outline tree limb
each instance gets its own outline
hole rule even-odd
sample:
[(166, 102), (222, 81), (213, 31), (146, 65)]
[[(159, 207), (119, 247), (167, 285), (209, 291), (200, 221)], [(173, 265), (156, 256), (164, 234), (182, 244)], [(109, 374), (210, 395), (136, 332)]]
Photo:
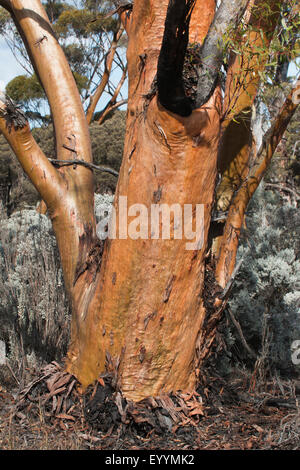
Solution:
[(111, 168), (104, 166), (100, 165), (100, 166), (81, 160), (76, 160), (78, 159), (72, 160), (65, 160), (47, 159), (53, 164), (51, 165), (60, 167), (73, 165), (74, 166), (78, 165), (82, 165), (90, 169), (109, 173), (117, 177), (119, 176), (119, 173), (115, 170)]
[(11, 1), (9, 0), (0, 0), (0, 6), (1, 6), (9, 11), (10, 11), (11, 7)]
[[(247, 206), (262, 179), (265, 174), (274, 153), (297, 107), (299, 100), (300, 83), (298, 82), (288, 96), (269, 130), (264, 137), (262, 144), (246, 179), (236, 193), (229, 208), (228, 215), (222, 238), (219, 257), (216, 266), (216, 278), (219, 284), (224, 288), (234, 269), (240, 232), (244, 218)], [(255, 152), (254, 147), (252, 152)]]
[(76, 138), (76, 151), (85, 161), (92, 161), (91, 149), (87, 124), (80, 97), (75, 81), (65, 56), (56, 38), (44, 8), (39, 0), (10, 0), (8, 9), (20, 33), (31, 60), (44, 89), (48, 99), (53, 119), (56, 137), (57, 151), (61, 159), (68, 159), (69, 153), (63, 146), (73, 134)]
[(241, 327), (239, 322), (236, 319), (233, 314), (233, 313), (229, 307), (227, 305), (227, 310), (229, 314), (230, 318), (232, 322), (236, 328), (240, 336), (241, 341), (245, 348), (252, 358), (256, 359), (258, 357), (248, 344), (245, 338)]
[(127, 66), (126, 66), (123, 71), (121, 78), (113, 94), (113, 95), (105, 107), (102, 111), (100, 117), (97, 124), (101, 125), (105, 117), (111, 110), (116, 108), (126, 103), (128, 101), (126, 100), (122, 100), (117, 103), (116, 104), (116, 100), (118, 96), (126, 78), (127, 70)]
[(98, 121), (98, 123), (100, 126), (103, 122), (108, 113), (115, 109), (116, 109), (123, 105), (127, 103), (129, 101), (126, 99), (124, 99), (114, 103), (113, 104), (112, 100), (110, 101), (103, 111)]
[(89, 104), (86, 113), (86, 118), (89, 125), (92, 120), (94, 112), (98, 102), (101, 97), (108, 82), (110, 75), (115, 54), (118, 42), (123, 33), (123, 29), (121, 26), (118, 31), (114, 33), (114, 36), (111, 44), (110, 49), (106, 55), (105, 62), (105, 69), (101, 81), (97, 87), (95, 93), (91, 96)]
[(117, 13), (119, 16), (122, 23), (123, 27), (129, 37), (131, 20), (131, 15), (133, 7), (133, 3), (124, 1), (124, 2), (117, 1), (113, 1), (114, 5), (115, 3), (116, 9), (108, 14), (111, 16)]
[(62, 198), (65, 190), (62, 177), (50, 163), (45, 155), (37, 144), (30, 131), (29, 125), (24, 114), (16, 107), (12, 101), (1, 93), (0, 98), (0, 130), (16, 155), (24, 170), (49, 207), (52, 207), (57, 198)]
[(248, 4), (249, 0), (222, 0), (221, 4), (218, 9), (202, 46), (200, 55), (201, 57), (201, 65), (198, 70), (198, 81), (196, 107), (200, 107), (208, 101), (216, 86), (223, 61), (223, 54), (222, 37), (232, 23), (233, 24), (237, 25), (242, 17)]

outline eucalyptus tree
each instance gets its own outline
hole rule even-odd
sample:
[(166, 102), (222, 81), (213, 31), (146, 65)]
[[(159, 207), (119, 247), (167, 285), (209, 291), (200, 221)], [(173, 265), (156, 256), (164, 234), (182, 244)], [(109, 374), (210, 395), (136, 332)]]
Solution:
[[(271, 56), (276, 57), (274, 42), (282, 17), (281, 2), (273, 0), (223, 0), (218, 4), (213, 0), (142, 0), (117, 6), (117, 12), (128, 37), (127, 60), (129, 83), (127, 119), (123, 159), (114, 201), (114, 217), (119, 223), (114, 236), (109, 235), (105, 241), (98, 238), (93, 207), (93, 185), (92, 156), (87, 122), (77, 87), (64, 53), (58, 42), (48, 17), (39, 0), (1, 0), (0, 4), (9, 12), (19, 31), (37, 75), (46, 93), (53, 115), (57, 162), (50, 162), (35, 142), (23, 113), (5, 96), (1, 97), (0, 129), (10, 144), (24, 169), (46, 203), (59, 248), (66, 289), (72, 305), (72, 329), (66, 368), (86, 387), (107, 369), (114, 370), (118, 387), (126, 398), (134, 401), (178, 390), (193, 391), (202, 372), (203, 363), (211, 348), (235, 273), (235, 263), (240, 231), (248, 204), (266, 170), (299, 101), (299, 85), (289, 92), (258, 149), (252, 132), (251, 121), (252, 106)], [(186, 206), (191, 208), (189, 222), (198, 225), (198, 207), (202, 208), (200, 237), (194, 242), (183, 236), (177, 236), (182, 221), (175, 211)], [(170, 218), (170, 236), (160, 235), (148, 221), (153, 207), (175, 213)], [(295, 21), (297, 4), (289, 14), (289, 22)]]

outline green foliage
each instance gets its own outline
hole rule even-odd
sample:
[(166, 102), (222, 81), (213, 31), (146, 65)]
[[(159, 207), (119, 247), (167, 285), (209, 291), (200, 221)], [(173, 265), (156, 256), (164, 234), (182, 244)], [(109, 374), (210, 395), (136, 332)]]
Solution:
[[(300, 23), (297, 5), (297, 0), (290, 0), (277, 3), (271, 8), (268, 2), (259, 2), (251, 9), (251, 19), (249, 23), (241, 21), (237, 28), (235, 25), (230, 28), (223, 37), (222, 46), (224, 49), (224, 63), (227, 64), (232, 52), (239, 56), (244, 57), (250, 56), (256, 58), (258, 64), (268, 64), (262, 69), (257, 71), (262, 81), (265, 85), (273, 84), (276, 80), (276, 74), (277, 70), (283, 63), (292, 61), (299, 57), (300, 52), (299, 45), (299, 29)], [(253, 38), (248, 34), (252, 32), (258, 33), (262, 39), (262, 44), (257, 44), (253, 43)], [(272, 21), (274, 15), (280, 13), (280, 20), (276, 26), (275, 33)], [(262, 22), (264, 25), (264, 31), (267, 38), (272, 39), (270, 44), (266, 44), (261, 27)], [(243, 61), (245, 73), (247, 70), (247, 61)], [(251, 73), (251, 68), (247, 72)]]
[(8, 11), (1, 7), (0, 8), (0, 32), (1, 36), (5, 31), (5, 28), (7, 24), (8, 21), (10, 21), (10, 15)]
[(55, 30), (60, 36), (65, 38), (72, 34), (79, 38), (87, 38), (91, 33), (100, 35), (104, 32), (115, 31), (118, 23), (116, 19), (107, 16), (103, 13), (94, 12), (85, 8), (81, 9), (71, 8), (72, 7), (63, 11), (57, 20), (54, 26)]
[(42, 2), (47, 14), (49, 19), (51, 23), (53, 23), (58, 20), (58, 19), (65, 9), (69, 8), (68, 4), (63, 2), (52, 0), (47, 0), (47, 2)]
[(21, 75), (17, 76), (8, 83), (6, 87), (6, 93), (15, 101), (22, 104), (27, 104), (31, 100), (44, 98), (44, 92), (42, 87), (36, 75), (34, 74), (28, 78), (26, 75)]

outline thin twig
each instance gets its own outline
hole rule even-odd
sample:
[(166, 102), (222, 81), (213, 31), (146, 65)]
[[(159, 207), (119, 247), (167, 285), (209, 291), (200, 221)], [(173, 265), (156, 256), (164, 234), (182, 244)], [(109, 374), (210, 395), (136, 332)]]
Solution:
[(109, 173), (117, 177), (119, 176), (119, 173), (115, 170), (111, 168), (103, 166), (99, 166), (92, 163), (89, 163), (82, 160), (63, 160), (49, 159), (50, 162), (55, 166), (61, 167), (65, 166), (74, 165), (81, 165), (86, 167), (92, 170), (100, 171)]
[(243, 332), (239, 322), (237, 321), (229, 307), (227, 307), (227, 310), (229, 314), (230, 318), (237, 330), (240, 336), (242, 342), (245, 348), (250, 355), (252, 357), (256, 359), (257, 357), (255, 353), (248, 344), (243, 334)]
[(240, 260), (237, 264), (232, 274), (223, 291), (218, 297), (221, 299), (224, 299), (228, 294), (231, 288), (235, 278), (238, 273), (244, 259), (244, 257), (240, 259)]

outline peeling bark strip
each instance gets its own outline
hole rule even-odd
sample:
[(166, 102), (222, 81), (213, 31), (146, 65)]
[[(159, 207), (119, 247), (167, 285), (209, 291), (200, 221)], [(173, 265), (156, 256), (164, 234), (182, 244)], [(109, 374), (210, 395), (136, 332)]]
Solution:
[(100, 270), (102, 256), (104, 245), (103, 241), (98, 239), (95, 240), (93, 237), (93, 232), (91, 227), (87, 227), (83, 235), (79, 239), (79, 257), (76, 268), (75, 272), (73, 285), (75, 285), (80, 276), (86, 271), (89, 271), (92, 276), (92, 282), (94, 281), (97, 274)]
[(135, 152), (136, 148), (136, 143), (135, 143), (131, 151), (130, 152), (129, 157), (128, 155), (128, 160), (131, 160), (132, 157), (134, 152)]
[(146, 331), (149, 321), (155, 318), (157, 314), (157, 311), (155, 311), (147, 315), (144, 319), (144, 328)]
[(155, 121), (154, 123), (163, 139), (164, 143), (170, 152), (171, 152), (171, 148), (168, 142), (166, 134), (162, 127)]
[(25, 115), (19, 107), (7, 96), (2, 93), (0, 95), (0, 103), (4, 103), (3, 104), (0, 109), (0, 116), (4, 118), (6, 122), (7, 129), (10, 133), (13, 126), (15, 130), (24, 128), (27, 124), (27, 120)]
[(161, 200), (162, 192), (162, 188), (160, 185), (157, 190), (158, 191), (154, 191), (153, 196), (154, 203), (156, 204)]
[(169, 3), (166, 17), (164, 34), (160, 53), (158, 61), (157, 74), (157, 78), (158, 100), (166, 109), (183, 117), (189, 116), (192, 112), (192, 107), (191, 102), (185, 95), (182, 77), (184, 60), (189, 38), (189, 24), (191, 15), (195, 4), (195, 0), (170, 0)]
[(168, 302), (173, 286), (174, 280), (175, 282), (176, 277), (174, 274), (169, 281), (165, 290), (165, 292), (163, 298), (163, 302), (166, 303)]

